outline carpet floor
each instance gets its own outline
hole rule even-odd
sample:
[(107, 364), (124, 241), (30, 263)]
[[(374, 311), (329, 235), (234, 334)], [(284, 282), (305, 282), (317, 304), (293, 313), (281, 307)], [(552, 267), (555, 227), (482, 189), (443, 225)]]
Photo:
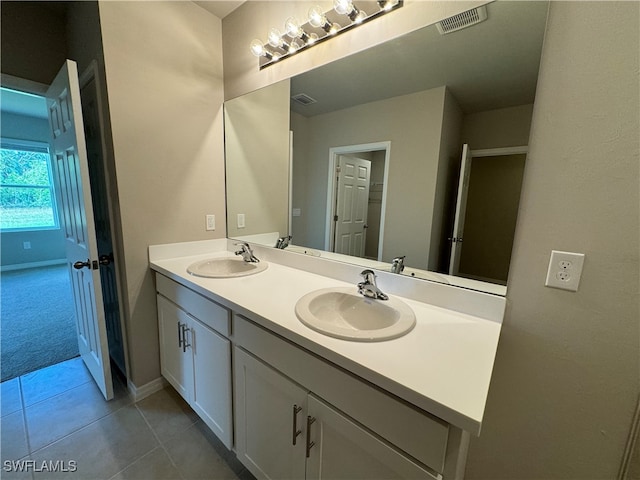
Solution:
[(69, 276), (66, 264), (46, 267), (4, 272), (0, 274), (0, 381), (4, 381), (69, 359), (79, 355), (76, 332), (75, 314)]

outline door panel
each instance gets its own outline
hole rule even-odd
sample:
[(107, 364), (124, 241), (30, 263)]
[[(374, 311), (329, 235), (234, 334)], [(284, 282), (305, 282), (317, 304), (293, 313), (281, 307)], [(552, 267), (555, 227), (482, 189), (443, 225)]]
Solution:
[(106, 328), (100, 278), (98, 267), (98, 254), (86, 153), (77, 69), (75, 62), (67, 60), (46, 93), (52, 139), (52, 155), (55, 160), (57, 185), (62, 197), (62, 221), (64, 225), (66, 252), (74, 298), (79, 348), (82, 359), (107, 400), (114, 398), (107, 342)]
[(360, 158), (341, 155), (338, 159), (338, 177), (336, 211), (338, 217), (335, 228), (334, 252), (363, 257), (365, 248), (370, 181), (371, 162)]
[(228, 449), (233, 448), (232, 411), (231, 350), (231, 342), (227, 339), (197, 321), (191, 321), (193, 361), (194, 377), (193, 407)]
[(308, 403), (309, 415), (315, 420), (311, 425), (310, 439), (314, 442), (307, 463), (306, 479), (328, 480), (413, 479), (433, 479), (438, 478), (391, 446), (363, 428), (313, 395), (309, 395)]
[[(237, 457), (257, 479), (303, 479), (305, 475), (305, 439), (306, 431), (304, 422), (307, 391), (290, 380), (236, 346), (234, 352), (236, 443)], [(293, 439), (294, 417), (296, 422), (296, 430), (300, 430), (294, 446)], [(294, 413), (294, 406), (302, 407), (300, 411)]]

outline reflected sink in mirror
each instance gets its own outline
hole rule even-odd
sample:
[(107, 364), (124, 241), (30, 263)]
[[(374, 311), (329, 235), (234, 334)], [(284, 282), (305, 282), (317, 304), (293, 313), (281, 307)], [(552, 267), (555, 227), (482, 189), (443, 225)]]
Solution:
[(388, 340), (400, 337), (411, 331), (416, 323), (415, 315), (412, 309), (399, 299), (393, 298), (386, 300), (376, 300), (364, 297), (358, 293), (356, 287), (351, 287), (322, 289), (312, 292), (300, 298), (296, 304), (295, 311), (296, 315), (301, 322), (312, 329), (329, 336), (352, 341), (369, 342)]
[(221, 257), (208, 259), (196, 262), (187, 267), (187, 272), (192, 275), (201, 277), (216, 278), (226, 278), (246, 276), (259, 273), (267, 269), (268, 263), (262, 261), (257, 263), (245, 262), (242, 258), (236, 257)]

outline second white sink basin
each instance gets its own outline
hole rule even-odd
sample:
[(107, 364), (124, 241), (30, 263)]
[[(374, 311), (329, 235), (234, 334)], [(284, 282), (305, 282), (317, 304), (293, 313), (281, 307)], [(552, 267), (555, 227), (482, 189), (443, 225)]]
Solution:
[(298, 318), (302, 323), (319, 332), (334, 337), (353, 341), (370, 342), (394, 339), (406, 334), (415, 326), (416, 320), (413, 310), (405, 303), (397, 299), (381, 300), (366, 298), (358, 293), (356, 287), (351, 288), (331, 288), (314, 291), (300, 298), (295, 307), (295, 312)]
[(263, 271), (268, 267), (268, 263), (264, 262), (252, 263), (254, 262), (246, 262), (240, 257), (220, 257), (203, 260), (192, 264), (187, 269), (188, 273), (195, 276), (214, 278), (225, 278), (245, 276), (255, 274)]

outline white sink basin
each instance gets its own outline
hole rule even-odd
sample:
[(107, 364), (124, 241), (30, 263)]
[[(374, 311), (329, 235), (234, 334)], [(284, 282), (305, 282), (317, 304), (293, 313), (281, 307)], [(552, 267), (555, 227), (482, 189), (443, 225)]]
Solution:
[(187, 272), (192, 275), (196, 276), (214, 278), (223, 278), (238, 277), (256, 274), (263, 271), (268, 267), (268, 263), (262, 261), (257, 263), (246, 262), (240, 257), (220, 257), (199, 261), (192, 264), (187, 268)]
[(331, 288), (314, 291), (300, 298), (296, 304), (295, 311), (298, 318), (303, 324), (325, 335), (348, 340), (364, 342), (370, 342), (394, 339), (406, 334), (414, 327), (416, 322), (415, 315), (411, 308), (403, 302), (394, 298), (387, 300), (376, 300), (364, 297), (357, 292), (357, 287), (351, 288)]

